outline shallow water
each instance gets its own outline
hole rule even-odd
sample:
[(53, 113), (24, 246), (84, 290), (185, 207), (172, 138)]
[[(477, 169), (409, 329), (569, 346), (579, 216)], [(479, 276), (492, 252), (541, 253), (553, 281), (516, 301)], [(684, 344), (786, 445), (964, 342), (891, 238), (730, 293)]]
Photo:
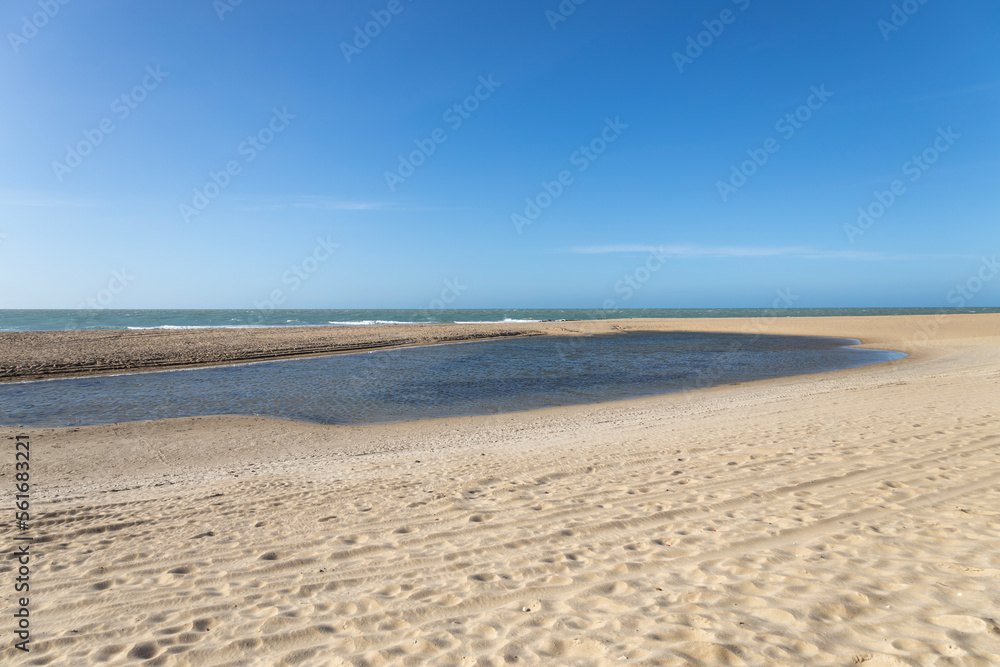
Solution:
[(851, 339), (733, 334), (635, 332), (623, 334), (581, 337), (537, 337), (420, 347), (230, 366), (0, 385), (0, 423), (5, 425), (44, 426), (74, 426), (177, 417), (220, 414), (258, 415), (331, 424), (378, 423), (438, 417), (488, 414), (656, 395), (703, 387), (857, 367), (904, 357), (903, 353), (847, 348), (858, 342)]

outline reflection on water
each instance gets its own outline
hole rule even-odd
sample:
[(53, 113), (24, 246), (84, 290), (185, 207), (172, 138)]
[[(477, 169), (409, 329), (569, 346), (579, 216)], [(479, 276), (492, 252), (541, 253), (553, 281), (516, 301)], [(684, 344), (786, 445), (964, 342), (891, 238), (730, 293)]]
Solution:
[(655, 395), (730, 383), (850, 368), (900, 358), (903, 353), (845, 348), (857, 342), (849, 339), (731, 334), (643, 332), (591, 337), (540, 337), (411, 348), (233, 366), (0, 385), (0, 424), (34, 426), (70, 426), (213, 414), (259, 415), (332, 424), (376, 423), (437, 417), (487, 414)]

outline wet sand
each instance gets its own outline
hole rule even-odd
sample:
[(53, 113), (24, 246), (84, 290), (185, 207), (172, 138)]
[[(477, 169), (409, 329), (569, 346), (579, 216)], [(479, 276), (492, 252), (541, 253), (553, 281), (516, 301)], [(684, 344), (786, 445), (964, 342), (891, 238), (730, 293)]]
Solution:
[(404, 325), (174, 330), (58, 331), (34, 332), (0, 332), (0, 381), (42, 379), (191, 367), (292, 358), (400, 347), (543, 334), (543, 329), (521, 325), (442, 325)]

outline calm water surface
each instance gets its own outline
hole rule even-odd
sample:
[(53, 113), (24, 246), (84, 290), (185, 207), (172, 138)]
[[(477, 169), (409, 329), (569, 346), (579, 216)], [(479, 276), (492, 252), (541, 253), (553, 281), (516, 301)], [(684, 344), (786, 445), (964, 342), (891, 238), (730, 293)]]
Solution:
[(73, 426), (189, 416), (224, 414), (257, 415), (331, 424), (378, 423), (439, 417), (498, 413), (663, 394), (701, 387), (850, 368), (901, 358), (903, 353), (845, 348), (858, 342), (850, 339), (729, 334), (643, 332), (589, 337), (540, 337), (421, 347), (233, 366), (0, 385), (0, 424), (32, 426)]

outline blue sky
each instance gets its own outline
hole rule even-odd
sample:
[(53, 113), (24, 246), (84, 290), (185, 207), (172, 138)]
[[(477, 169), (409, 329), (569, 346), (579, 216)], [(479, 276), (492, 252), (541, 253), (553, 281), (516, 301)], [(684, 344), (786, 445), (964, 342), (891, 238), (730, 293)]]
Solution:
[[(1000, 249), (1000, 48), (996, 39), (1000, 7), (990, 0), (889, 2), (737, 0), (618, 3), (568, 0), (263, 2), (183, 0), (135, 3), (105, 0), (10, 0), (0, 10), (0, 77), (5, 95), (0, 110), (0, 308), (72, 308), (112, 285), (114, 308), (251, 308), (278, 292), (285, 308), (426, 308), (451, 283), (460, 285), (453, 307), (770, 307), (778, 290), (796, 295), (796, 307), (945, 306), (955, 285), (966, 285)], [(1000, 280), (986, 279), (966, 302), (971, 306), (1000, 306)]]

